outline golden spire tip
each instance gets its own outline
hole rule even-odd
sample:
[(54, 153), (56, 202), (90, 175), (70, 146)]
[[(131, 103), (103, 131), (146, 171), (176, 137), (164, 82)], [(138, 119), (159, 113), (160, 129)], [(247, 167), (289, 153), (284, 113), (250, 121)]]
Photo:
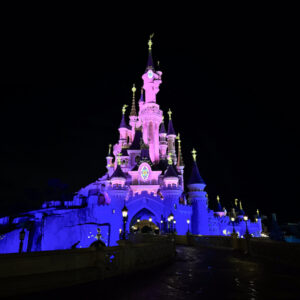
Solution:
[(196, 162), (197, 152), (193, 147), (193, 150), (191, 151), (192, 155), (194, 161)]

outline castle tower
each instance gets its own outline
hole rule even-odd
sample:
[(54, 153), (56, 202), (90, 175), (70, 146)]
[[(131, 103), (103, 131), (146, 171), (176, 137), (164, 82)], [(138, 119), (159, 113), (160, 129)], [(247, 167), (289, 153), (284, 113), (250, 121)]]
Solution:
[(107, 157), (106, 156), (107, 163), (106, 167), (108, 172), (108, 176), (111, 176), (114, 169), (114, 166), (112, 160), (113, 162), (113, 157), (111, 153), (111, 149), (112, 145), (110, 143), (109, 148), (109, 149)]
[(146, 71), (142, 77), (144, 83), (143, 88), (145, 91), (145, 102), (140, 101), (139, 105), (140, 105), (139, 117), (143, 130), (143, 139), (145, 144), (149, 145), (149, 150), (151, 161), (155, 163), (159, 163), (159, 126), (162, 121), (162, 112), (156, 102), (156, 95), (159, 90), (159, 86), (161, 83), (161, 78), (162, 72), (158, 71), (155, 71), (152, 56), (152, 39), (153, 35), (151, 35), (148, 43), (149, 49), (148, 63), (147, 64)]
[(120, 146), (123, 146), (127, 144), (128, 130), (129, 128), (127, 124), (126, 123), (125, 119), (126, 107), (127, 109), (128, 105), (123, 105), (122, 110), (122, 118), (120, 123), (119, 130), (120, 135), (119, 142)]
[(176, 153), (175, 144), (176, 134), (173, 126), (172, 119), (172, 113), (170, 109), (169, 109), (168, 113), (169, 117), (168, 130), (167, 136), (168, 146), (168, 152), (171, 153), (172, 161), (175, 163), (173, 164), (177, 164), (177, 160)]
[(208, 209), (206, 193), (204, 189), (206, 185), (200, 175), (196, 161), (196, 152), (194, 148), (192, 152), (193, 158), (193, 166), (191, 176), (189, 180), (187, 185), (189, 190), (188, 195), (192, 202), (192, 211), (193, 209), (192, 216), (192, 233), (195, 234), (208, 235)]

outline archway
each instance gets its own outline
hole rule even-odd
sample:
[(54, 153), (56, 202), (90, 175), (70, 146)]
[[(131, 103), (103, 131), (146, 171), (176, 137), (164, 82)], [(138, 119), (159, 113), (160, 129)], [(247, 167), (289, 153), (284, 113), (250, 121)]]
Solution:
[(130, 231), (134, 232), (149, 233), (154, 233), (159, 234), (160, 229), (159, 226), (159, 221), (156, 215), (149, 210), (145, 208), (143, 208), (137, 213), (133, 216), (131, 220), (129, 225), (130, 227)]

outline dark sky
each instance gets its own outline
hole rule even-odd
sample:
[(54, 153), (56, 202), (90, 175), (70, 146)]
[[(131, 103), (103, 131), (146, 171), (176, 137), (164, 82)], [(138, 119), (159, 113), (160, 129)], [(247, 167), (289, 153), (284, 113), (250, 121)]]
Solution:
[(194, 146), (198, 151), (198, 163), (201, 174), (207, 184), (210, 206), (214, 207), (216, 194), (220, 195), (222, 204), (229, 208), (234, 198), (242, 199), (246, 213), (253, 214), (258, 207), (263, 214), (277, 213), (279, 221), (299, 221), (298, 204), (299, 169), (299, 133), (297, 101), (299, 101), (296, 78), (298, 74), (295, 24), (292, 19), (279, 10), (275, 13), (266, 10), (259, 13), (250, 12), (223, 16), (218, 15), (206, 16), (204, 12), (199, 13), (198, 19), (188, 20), (178, 19), (150, 24), (144, 28), (138, 20), (132, 29), (124, 29), (89, 21), (86, 27), (71, 23), (54, 29), (51, 24), (41, 28), (36, 24), (31, 30), (18, 27), (5, 41), (5, 71), (1, 86), (1, 188), (0, 211), (1, 215), (39, 207), (43, 201), (49, 179), (58, 178), (73, 192), (93, 181), (104, 174), (108, 144), (117, 142), (122, 104), (131, 104), (131, 87), (134, 82), (139, 89), (147, 58), (147, 41), (150, 33), (155, 32), (153, 50), (154, 61), (159, 61), (163, 75), (161, 88), (157, 100), (163, 110), (172, 109), (175, 130), (181, 133), (186, 175), (190, 172), (191, 150)]

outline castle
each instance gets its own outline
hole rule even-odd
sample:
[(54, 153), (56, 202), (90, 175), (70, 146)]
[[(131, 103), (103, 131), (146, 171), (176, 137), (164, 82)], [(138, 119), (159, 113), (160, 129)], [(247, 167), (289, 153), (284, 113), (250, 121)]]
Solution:
[[(208, 208), (208, 198), (205, 190), (205, 184), (199, 172), (196, 160), (196, 150), (192, 151), (193, 161), (192, 172), (186, 183), (187, 189), (185, 193), (184, 166), (181, 148), (181, 140), (173, 125), (171, 110), (168, 111), (168, 125), (165, 129), (163, 113), (156, 99), (162, 79), (162, 72), (154, 67), (152, 56), (152, 41), (151, 36), (148, 42), (149, 54), (145, 72), (142, 76), (143, 86), (137, 106), (135, 97), (137, 88), (132, 88), (133, 97), (129, 117), (129, 125), (126, 121), (126, 104), (122, 109), (122, 116), (119, 128), (119, 140), (112, 148), (110, 144), (106, 160), (107, 173), (100, 178), (77, 192), (72, 201), (49, 201), (43, 204), (41, 209), (21, 214), (17, 216), (0, 218), (0, 253), (18, 252), (22, 238), (22, 250), (28, 252), (61, 249), (69, 249), (75, 245), (79, 248), (89, 247), (99, 236), (99, 227), (101, 231), (101, 240), (108, 246), (117, 245), (117, 241), (126, 233), (140, 231), (147, 227), (151, 229), (158, 234), (173, 232), (182, 235), (189, 233), (197, 235), (229, 235), (234, 231), (241, 237), (248, 232), (254, 236), (261, 236), (261, 220), (258, 212), (253, 222), (244, 217), (245, 213), (236, 201), (236, 207), (228, 214), (221, 206), (218, 198), (218, 210), (214, 211)], [(125, 223), (122, 212), (125, 208), (129, 212)]]

